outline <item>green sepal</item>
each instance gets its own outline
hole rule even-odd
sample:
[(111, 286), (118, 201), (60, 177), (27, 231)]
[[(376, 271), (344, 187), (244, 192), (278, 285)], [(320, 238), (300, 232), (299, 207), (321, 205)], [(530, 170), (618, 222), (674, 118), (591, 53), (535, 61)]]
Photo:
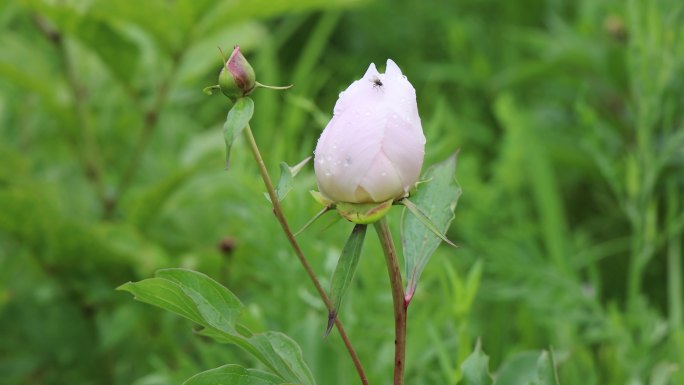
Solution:
[(201, 91), (207, 95), (213, 95), (215, 89), (216, 90), (220, 90), (220, 86), (218, 85), (211, 85), (213, 86), (208, 86), (206, 87)]
[(321, 193), (317, 191), (313, 190), (310, 190), (310, 193), (315, 200), (320, 204), (325, 207), (329, 207), (333, 206), (335, 202), (326, 197)]
[(337, 210), (341, 216), (350, 221), (357, 224), (370, 224), (375, 222), (382, 218), (388, 212), (392, 205), (394, 199), (393, 198), (381, 203), (356, 203), (338, 202), (336, 205)]
[(326, 206), (317, 213), (299, 230), (293, 235), (296, 237), (300, 234), (305, 230), (319, 218), (324, 214), (329, 211), (333, 209), (332, 208), (328, 206)]
[[(283, 162), (280, 163), (280, 177), (277, 184), (276, 189), (276, 195), (279, 201), (283, 201), (286, 196), (291, 190), (293, 186), (294, 181), (294, 177), (298, 174), (312, 157), (310, 156), (305, 159), (294, 166), (290, 167), (287, 163)], [(270, 197), (268, 193), (264, 193), (267, 200), (271, 201)]]

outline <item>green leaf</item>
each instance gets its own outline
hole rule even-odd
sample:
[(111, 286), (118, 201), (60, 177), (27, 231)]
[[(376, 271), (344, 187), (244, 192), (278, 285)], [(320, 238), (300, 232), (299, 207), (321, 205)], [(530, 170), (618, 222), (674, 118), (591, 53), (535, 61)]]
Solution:
[(437, 227), (432, 221), (421, 209), (408, 199), (402, 199), (400, 202), (429, 230), (436, 236), (440, 239), (453, 247), (458, 247), (446, 237)]
[(185, 269), (165, 269), (157, 271), (156, 276), (173, 282), (180, 286), (184, 293), (193, 300), (204, 320), (210, 325), (222, 331), (232, 332), (241, 312), (243, 305), (235, 295), (222, 285), (205, 275), (201, 273)]
[(402, 217), (402, 240), (407, 278), (406, 298), (409, 302), (416, 289), (420, 276), (428, 261), (442, 240), (449, 242), (443, 235), (454, 218), (454, 211), (458, 200), (461, 194), (461, 190), (455, 178), (457, 161), (456, 154), (444, 161), (429, 168), (422, 178), (428, 181), (421, 184), (410, 200), (406, 199), (402, 201), (406, 208), (414, 215), (407, 215), (406, 210)]
[(315, 381), (311, 372), (304, 360), (301, 349), (295, 341), (283, 333), (275, 332), (267, 332), (253, 335), (247, 340), (259, 353), (265, 357), (264, 363), (268, 366), (284, 379), (289, 382), (307, 385), (314, 385)]
[[(287, 163), (283, 162), (280, 163), (280, 177), (277, 184), (276, 189), (276, 194), (279, 201), (283, 201), (287, 194), (291, 191), (294, 182), (294, 178), (301, 170), (312, 157), (310, 156), (305, 159), (294, 166), (290, 167)], [(264, 193), (267, 199), (270, 203), (270, 198), (268, 194)]]
[(280, 378), (269, 373), (253, 369), (247, 369), (237, 365), (226, 365), (199, 373), (185, 381), (182, 385), (273, 385), (277, 385), (282, 383)]
[(306, 385), (315, 385), (314, 380), (310, 370), (304, 361), (301, 349), (294, 340), (281, 333), (271, 332), (253, 334), (245, 327), (237, 323), (242, 307), (241, 302), (226, 288), (204, 274), (184, 269), (165, 269), (157, 271), (155, 277), (134, 283), (130, 282), (119, 287), (119, 289), (131, 292), (137, 300), (174, 312), (204, 327), (199, 333), (221, 342), (234, 344), (251, 354), (284, 380), (288, 382)]
[(530, 385), (560, 385), (556, 371), (555, 364), (555, 360), (552, 352), (542, 351), (537, 361), (536, 374), (537, 372), (537, 381), (533, 381)]
[(332, 278), (330, 295), (333, 308), (329, 313), (328, 323), (326, 331), (326, 336), (330, 333), (341, 305), (342, 300), (352, 280), (357, 268), (360, 254), (365, 237), (367, 225), (360, 224), (356, 224), (345, 245), (334, 272)]
[(489, 367), (489, 358), (481, 349), (481, 344), (479, 339), (474, 350), (469, 357), (465, 360), (461, 366), (463, 373), (463, 378), (459, 385), (489, 385), (493, 384), (493, 379), (489, 372), (488, 365)]
[(496, 375), (497, 379), (496, 385), (528, 385), (537, 378), (537, 365), (539, 358), (539, 351), (527, 351), (515, 354), (505, 360), (497, 371)]
[(235, 333), (235, 324), (241, 312), (242, 304), (229, 290), (204, 274), (184, 269), (166, 269), (157, 271), (155, 278), (146, 279), (137, 283), (130, 282), (122, 285), (117, 289), (131, 292), (137, 300), (171, 311), (206, 327), (211, 327), (226, 333)]
[(199, 334), (212, 338), (219, 342), (234, 344), (251, 354), (272, 371), (288, 382), (307, 385), (315, 385), (315, 380), (304, 360), (301, 349), (296, 342), (286, 335), (278, 332), (269, 332), (253, 334), (240, 325), (237, 326), (242, 334), (232, 334), (209, 328), (200, 331)]
[(254, 104), (250, 98), (246, 97), (237, 100), (234, 105), (228, 113), (223, 129), (224, 138), (226, 149), (226, 169), (228, 169), (230, 164), (230, 152), (235, 139), (247, 125), (251, 119), (253, 114)]

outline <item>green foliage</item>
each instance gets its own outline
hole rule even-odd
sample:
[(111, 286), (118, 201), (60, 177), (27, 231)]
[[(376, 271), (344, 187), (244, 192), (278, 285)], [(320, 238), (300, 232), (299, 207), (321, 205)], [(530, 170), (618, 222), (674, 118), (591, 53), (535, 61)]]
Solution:
[[(287, 163), (283, 162), (280, 163), (280, 177), (275, 188), (277, 196), (279, 201), (282, 201), (292, 189), (294, 185), (294, 177), (301, 171), (311, 158), (311, 155), (296, 165), (291, 168)], [(270, 198), (267, 193), (264, 193), (267, 199), (270, 203)]]
[[(394, 59), (415, 87), (426, 139), (426, 168), (459, 150), (458, 179), (464, 190), (453, 224), (446, 235), (461, 247), (438, 246), (424, 270), (410, 308), (408, 324), (407, 384), (455, 384), (463, 378), (462, 366), (478, 337), (490, 358), (490, 371), (500, 383), (538, 382), (539, 350), (554, 346), (559, 384), (637, 384), (672, 385), (684, 383), (684, 338), (682, 245), (684, 241), (684, 114), (684, 12), (678, 0), (583, 0), (335, 1), (59, 0), (0, 1), (0, 302), (0, 374), (6, 384), (174, 384), (226, 363), (270, 369), (244, 350), (187, 332), (189, 321), (134, 302), (113, 288), (124, 282), (145, 280), (160, 268), (183, 267), (205, 272), (246, 301), (239, 322), (252, 330), (280, 330), (296, 341), (318, 384), (356, 384), (353, 367), (335, 335), (323, 340), (327, 312), (296, 262), (269, 209), (256, 169), (241, 137), (233, 141), (230, 172), (224, 172), (222, 128), (229, 107), (223, 98), (204, 96), (202, 87), (215, 83), (222, 62), (216, 46), (226, 50), (239, 43), (263, 84), (295, 84), (285, 92), (256, 89), (251, 125), (271, 173), (311, 155), (318, 135), (329, 119), (339, 92), (362, 75), (369, 63)], [(374, 385), (387, 382), (392, 362), (392, 306), (378, 242), (369, 239), (339, 313)], [(334, 212), (297, 237), (326, 288), (352, 225), (340, 222), (329, 228), (325, 222), (338, 217)], [(301, 169), (283, 205), (293, 228), (299, 228), (321, 208), (306, 192), (316, 187), (311, 167)], [(394, 234), (399, 234), (399, 212), (389, 212)]]
[[(243, 307), (242, 303), (226, 288), (204, 274), (185, 269), (164, 269), (156, 272), (155, 277), (135, 283), (130, 282), (119, 287), (120, 290), (129, 291), (139, 300), (170, 311), (186, 318), (204, 327), (200, 333), (222, 342), (233, 343), (253, 355), (283, 380), (309, 385), (315, 385), (314, 380), (309, 369), (303, 361), (301, 350), (295, 341), (281, 333), (272, 332), (253, 334), (243, 325), (237, 322)], [(228, 367), (228, 370), (220, 370), (222, 376), (239, 376), (234, 367)], [(199, 377), (205, 381), (214, 378), (217, 372)], [(253, 372), (249, 377), (259, 377), (263, 380), (274, 377), (259, 376), (259, 372)], [(193, 377), (190, 381), (200, 381)]]
[(221, 367), (213, 369), (197, 374), (183, 383), (183, 385), (220, 385), (224, 384), (247, 385), (277, 385), (281, 383), (279, 378), (264, 372), (252, 369), (246, 369), (237, 365), (226, 365)]
[(478, 341), (473, 352), (462, 364), (463, 378), (462, 385), (492, 385), (494, 382), (489, 372), (489, 357), (482, 351), (480, 342)]
[(228, 169), (230, 165), (230, 154), (234, 141), (242, 132), (249, 122), (252, 117), (254, 109), (254, 104), (252, 100), (246, 96), (242, 98), (238, 99), (228, 113), (226, 120), (223, 127), (223, 133), (226, 151), (226, 169)]
[(326, 335), (329, 334), (334, 324), (335, 319), (337, 318), (342, 300), (350, 285), (357, 269), (360, 256), (366, 233), (367, 225), (363, 224), (356, 224), (345, 244), (334, 271), (331, 282), (330, 296), (333, 307), (329, 314)]
[(424, 182), (419, 184), (417, 191), (410, 198), (403, 201), (406, 208), (410, 215), (404, 214), (402, 221), (402, 240), (407, 280), (406, 287), (406, 297), (409, 299), (413, 297), (421, 274), (438, 245), (442, 240), (453, 245), (444, 235), (455, 216), (454, 212), (458, 199), (461, 194), (461, 189), (456, 180), (456, 156), (454, 155), (446, 160), (429, 168), (423, 176)]

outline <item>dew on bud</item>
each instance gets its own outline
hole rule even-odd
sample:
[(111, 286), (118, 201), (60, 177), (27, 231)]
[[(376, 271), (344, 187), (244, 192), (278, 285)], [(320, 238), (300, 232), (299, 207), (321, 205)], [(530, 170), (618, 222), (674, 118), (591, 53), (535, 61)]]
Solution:
[(372, 63), (361, 80), (354, 81), (341, 95), (333, 110), (335, 116), (330, 120), (318, 142), (315, 166), (320, 192), (332, 201), (354, 203), (384, 202), (402, 197), (417, 181), (423, 161), (425, 141), (415, 98), (415, 90), (392, 60), (387, 60), (387, 72), (380, 74)]

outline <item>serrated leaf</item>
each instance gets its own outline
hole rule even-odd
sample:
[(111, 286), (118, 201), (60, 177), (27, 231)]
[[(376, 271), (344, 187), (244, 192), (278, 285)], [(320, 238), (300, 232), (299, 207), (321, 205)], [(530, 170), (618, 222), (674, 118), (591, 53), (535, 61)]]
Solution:
[(131, 292), (137, 300), (174, 312), (205, 327), (211, 327), (227, 333), (235, 333), (235, 325), (242, 308), (241, 302), (226, 288), (204, 274), (184, 269), (164, 269), (157, 272), (155, 278), (146, 279), (135, 283), (131, 282), (122, 285), (117, 289)]
[(246, 96), (242, 98), (238, 99), (227, 115), (227, 117), (223, 127), (223, 132), (226, 149), (226, 169), (229, 169), (230, 161), (230, 152), (235, 139), (247, 125), (251, 119), (253, 114), (254, 104), (252, 100)]
[(493, 379), (489, 371), (489, 358), (482, 350), (480, 341), (478, 341), (474, 350), (461, 366), (463, 373), (462, 381), (458, 384), (463, 385), (489, 385), (493, 384)]
[(273, 385), (282, 384), (282, 380), (278, 377), (268, 373), (254, 369), (247, 369), (237, 365), (227, 365), (202, 372), (197, 374), (185, 381), (182, 385)]
[(422, 179), (429, 181), (421, 184), (410, 200), (404, 203), (407, 208), (402, 215), (402, 240), (405, 264), (405, 270), (407, 275), (406, 298), (409, 302), (415, 291), (421, 274), (427, 263), (441, 241), (445, 238), (436, 234), (444, 234), (454, 218), (454, 212), (461, 190), (456, 180), (456, 154), (448, 159), (429, 168)]
[(326, 336), (330, 333), (341, 305), (342, 300), (352, 280), (357, 267), (362, 247), (365, 237), (367, 225), (360, 224), (356, 224), (351, 233), (344, 247), (332, 277), (330, 295), (333, 308), (329, 313), (328, 323), (326, 331)]
[[(311, 158), (311, 155), (305, 159), (294, 166), (290, 167), (287, 163), (283, 162), (280, 163), (280, 177), (277, 184), (276, 189), (276, 194), (279, 201), (283, 201), (284, 199), (291, 190), (294, 182), (294, 178), (299, 172), (306, 164)], [(270, 201), (269, 195), (265, 192), (266, 199)]]

